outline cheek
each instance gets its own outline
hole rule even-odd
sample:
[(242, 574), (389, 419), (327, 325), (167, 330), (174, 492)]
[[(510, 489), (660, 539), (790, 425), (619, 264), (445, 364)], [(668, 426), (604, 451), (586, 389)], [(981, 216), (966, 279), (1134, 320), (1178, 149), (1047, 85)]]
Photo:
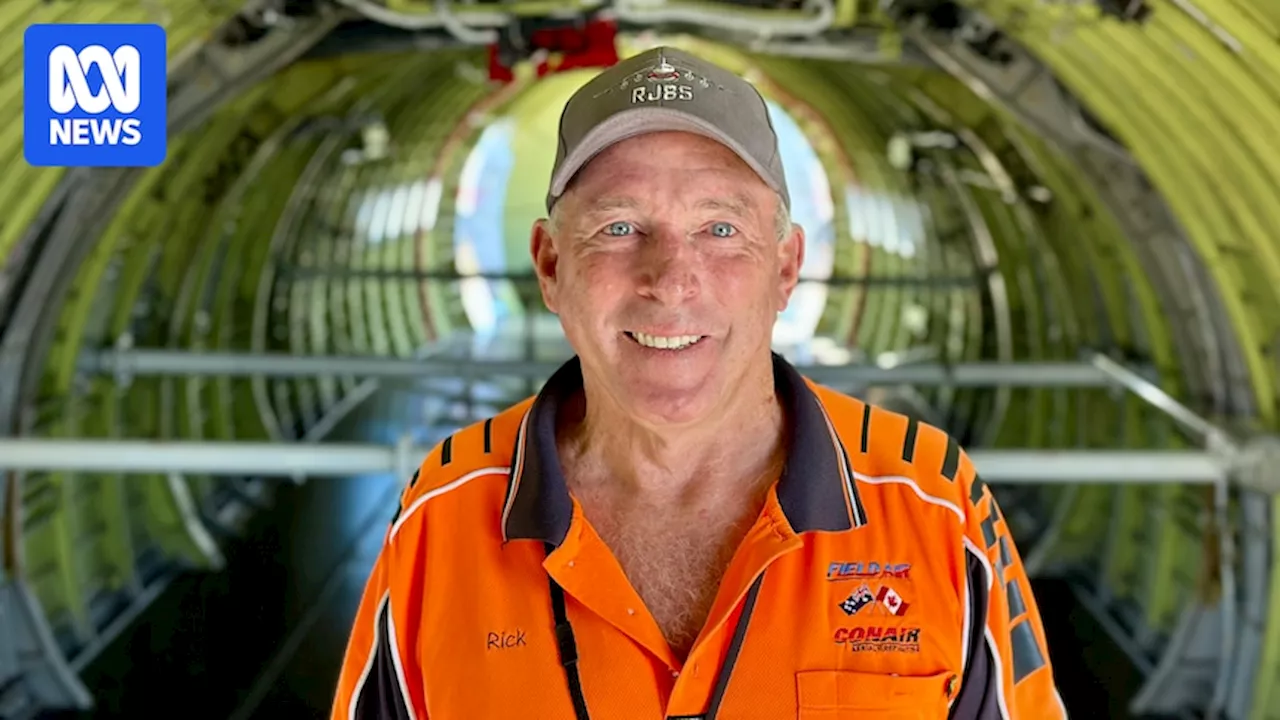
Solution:
[(593, 326), (605, 322), (615, 309), (631, 291), (631, 280), (622, 267), (610, 262), (587, 262), (577, 261), (570, 270), (561, 289), (560, 303), (563, 308), (562, 317), (567, 313), (571, 314), (571, 320), (578, 326)]
[(602, 254), (580, 260), (575, 274), (577, 281), (584, 287), (589, 287), (591, 291), (602, 297), (610, 297), (624, 292), (634, 287), (636, 281), (633, 272), (637, 262), (632, 256), (618, 253), (614, 254)]
[(767, 306), (772, 310), (780, 297), (779, 287), (776, 275), (766, 258), (750, 258), (739, 261), (721, 263), (717, 265), (711, 265), (712, 271), (708, 274), (716, 296), (720, 303), (732, 308), (743, 310)]

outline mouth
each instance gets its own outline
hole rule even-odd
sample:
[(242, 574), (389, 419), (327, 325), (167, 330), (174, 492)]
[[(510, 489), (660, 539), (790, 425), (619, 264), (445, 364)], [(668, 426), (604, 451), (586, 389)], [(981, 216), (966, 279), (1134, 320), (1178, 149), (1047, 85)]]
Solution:
[(643, 347), (657, 350), (678, 351), (693, 347), (708, 336), (702, 335), (679, 335), (669, 336), (653, 335), (641, 332), (623, 331), (631, 340)]

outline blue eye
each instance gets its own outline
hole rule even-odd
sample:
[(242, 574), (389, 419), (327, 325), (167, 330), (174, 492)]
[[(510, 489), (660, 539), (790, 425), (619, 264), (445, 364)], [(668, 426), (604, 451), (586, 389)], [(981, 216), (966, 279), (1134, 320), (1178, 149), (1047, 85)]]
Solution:
[(730, 237), (736, 233), (736, 228), (730, 224), (725, 222), (715, 222), (711, 227), (712, 234), (720, 238)]
[(605, 233), (612, 236), (624, 236), (634, 233), (634, 228), (629, 222), (621, 221), (616, 221), (606, 226)]

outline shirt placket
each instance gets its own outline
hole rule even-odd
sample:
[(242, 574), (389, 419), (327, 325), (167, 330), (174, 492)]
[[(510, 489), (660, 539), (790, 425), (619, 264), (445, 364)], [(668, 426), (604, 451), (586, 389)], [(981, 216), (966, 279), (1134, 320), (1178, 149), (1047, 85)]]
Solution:
[[(698, 716), (715, 711), (726, 695), (733, 693), (732, 677), (739, 653), (744, 645), (751, 642), (751, 614), (746, 612), (755, 601), (751, 597), (753, 584), (760, 580), (762, 586), (755, 591), (757, 595), (766, 592), (763, 576), (778, 558), (802, 547), (802, 540), (794, 534), (782, 519), (781, 511), (771, 497), (758, 521), (748, 533), (726, 572), (704, 629), (692, 648), (684, 671), (678, 674), (668, 705), (667, 717)], [(735, 636), (741, 625), (741, 639), (735, 643)]]

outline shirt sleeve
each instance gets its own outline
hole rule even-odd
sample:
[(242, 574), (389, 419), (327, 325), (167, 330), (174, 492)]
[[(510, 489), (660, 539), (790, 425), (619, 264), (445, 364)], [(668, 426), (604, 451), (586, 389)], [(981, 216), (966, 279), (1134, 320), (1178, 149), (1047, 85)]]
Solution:
[(406, 667), (413, 677), (412, 664), (406, 661), (402, 651), (411, 646), (397, 627), (392, 581), (394, 556), (390, 529), (366, 585), (353, 625), (340, 673), (330, 720), (427, 720), (425, 709), (416, 708), (406, 680)]
[(962, 683), (952, 707), (951, 720), (1064, 720), (1068, 717), (1053, 676), (1043, 625), (1023, 564), (997, 502), (965, 454), (961, 455), (959, 479), (966, 494), (966, 527), (963, 540), (967, 567), (965, 595), (967, 645)]

